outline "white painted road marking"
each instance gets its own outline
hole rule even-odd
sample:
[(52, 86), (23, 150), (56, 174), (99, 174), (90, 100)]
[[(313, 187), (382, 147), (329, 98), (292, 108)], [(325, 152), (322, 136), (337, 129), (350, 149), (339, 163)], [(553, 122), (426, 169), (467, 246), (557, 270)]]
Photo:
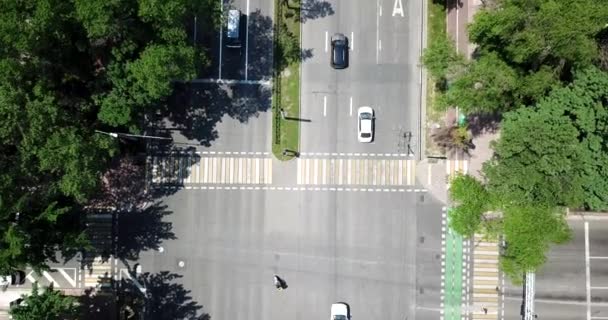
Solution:
[(132, 277), (131, 276), (128, 271), (128, 269), (121, 269), (120, 271), (121, 277), (121, 281), (124, 274), (126, 278), (132, 281), (139, 290), (143, 293), (147, 292), (146, 291), (146, 288), (136, 279)]
[(240, 80), (220, 79), (207, 78), (203, 79), (195, 79), (190, 81), (190, 83), (208, 83), (227, 84), (231, 85), (235, 84), (258, 85), (269, 86), (273, 83), (272, 82), (267, 80)]
[(351, 96), (350, 98), (350, 116), (352, 116), (353, 108), (353, 101)]
[(392, 14), (393, 17), (398, 14), (402, 16), (400, 17), (404, 17), (403, 7), (402, 5), (402, 1), (400, 0), (395, 0), (394, 6)]
[(328, 31), (326, 31), (325, 34), (325, 52), (328, 52)]
[(351, 39), (350, 43), (351, 41), (350, 50), (353, 51), (354, 49), (354, 32), (351, 32)]
[(324, 102), (323, 115), (326, 116), (327, 102), (327, 98), (328, 97), (324, 96)]
[[(219, 73), (218, 78), (221, 79), (222, 77), (222, 60), (223, 40), (223, 23), (220, 27), (219, 34), (220, 32), (220, 43), (219, 62)], [(220, 10), (223, 14), (223, 0), (220, 0)]]
[(591, 320), (591, 303), (590, 280), (590, 271), (589, 238), (589, 224), (586, 220), (584, 224), (585, 238), (585, 257), (586, 279), (586, 304), (587, 302), (586, 310), (587, 320)]
[(247, 0), (246, 8), (247, 12), (246, 19), (246, 34), (245, 63), (245, 80), (248, 80), (248, 39), (249, 39), (248, 35), (248, 31), (250, 7), (250, 2), (251, 1)]
[[(403, 159), (345, 159), (331, 159), (307, 158), (303, 159), (297, 158), (297, 183), (307, 185), (341, 185), (345, 184), (360, 185), (402, 186), (413, 185), (415, 181), (415, 161)], [(420, 192), (417, 188), (414, 192)], [(312, 170), (305, 170), (308, 168)]]
[[(67, 281), (69, 282), (72, 287), (76, 287), (76, 280), (74, 275), (74, 278), (70, 277), (63, 268), (58, 268), (60, 269), (57, 269), (63, 276), (66, 280)], [(76, 269), (74, 267), (74, 273)]]
[(43, 271), (42, 274), (48, 281), (52, 283), (54, 288), (58, 288), (60, 287), (59, 283), (56, 282), (47, 271)]
[[(381, 15), (381, 7), (379, 3), (379, 0), (377, 0), (377, 13), (376, 30), (377, 42), (376, 40), (377, 45), (378, 45), (380, 41), (379, 38), (379, 19)], [(378, 65), (379, 61), (379, 51), (377, 46), (376, 57), (376, 62)]]

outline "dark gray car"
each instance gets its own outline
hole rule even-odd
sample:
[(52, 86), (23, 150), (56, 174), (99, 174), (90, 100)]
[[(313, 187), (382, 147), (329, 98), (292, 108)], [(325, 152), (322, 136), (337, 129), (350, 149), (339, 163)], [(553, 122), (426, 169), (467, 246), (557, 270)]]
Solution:
[(343, 69), (347, 67), (349, 62), (348, 59), (348, 52), (349, 50), (347, 37), (340, 33), (335, 33), (331, 38), (331, 52), (330, 63), (333, 68), (338, 69)]

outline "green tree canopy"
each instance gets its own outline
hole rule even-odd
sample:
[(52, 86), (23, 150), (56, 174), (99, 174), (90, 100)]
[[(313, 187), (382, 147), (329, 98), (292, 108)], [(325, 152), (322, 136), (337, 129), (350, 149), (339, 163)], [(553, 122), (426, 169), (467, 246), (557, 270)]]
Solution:
[(79, 220), (87, 201), (97, 192), (101, 175), (119, 150), (116, 139), (95, 134), (95, 129), (118, 132), (138, 132), (142, 130), (144, 113), (163, 106), (174, 81), (189, 81), (196, 73), (195, 61), (206, 61), (203, 48), (193, 47), (186, 30), (195, 13), (201, 21), (219, 21), (219, 5), (217, 1), (171, 0), (166, 1), (144, 0), (72, 1), (50, 0), (17, 1), (0, 0), (0, 119), (0, 196), (0, 272), (28, 264), (40, 270), (48, 259), (55, 259), (57, 249), (73, 252), (86, 243)]
[(500, 260), (501, 268), (506, 275), (510, 277), (513, 282), (519, 283), (524, 273), (530, 271), (536, 271), (546, 262), (546, 254), (551, 244), (561, 244), (569, 240), (571, 236), (569, 228), (565, 220), (563, 211), (552, 206), (532, 205), (525, 206), (506, 206), (503, 210), (503, 229), (506, 246)]
[(50, 287), (40, 292), (36, 283), (34, 283), (31, 294), (22, 296), (23, 302), (10, 310), (10, 314), (14, 320), (28, 320), (37, 319), (44, 320), (67, 319), (77, 319), (79, 311), (76, 298), (64, 295), (60, 292)]
[(483, 56), (477, 61), (473, 63), (450, 84), (446, 96), (446, 102), (450, 105), (457, 106), (465, 112), (472, 112), (477, 111), (492, 112), (500, 110), (508, 110), (517, 106), (519, 102), (516, 91), (518, 87), (519, 77), (516, 71), (506, 64), (497, 54), (492, 53)]
[[(608, 1), (582, 0), (502, 0), (497, 3), (498, 8), (484, 8), (477, 13), (468, 28), (470, 40), (478, 45), (473, 60), (464, 71), (456, 74), (441, 102), (449, 106), (456, 106), (467, 112), (504, 112), (540, 101), (555, 86), (569, 84), (573, 78), (573, 70), (578, 70), (596, 64), (600, 66), (602, 54), (599, 47), (608, 19)], [(446, 69), (440, 63), (434, 63), (431, 72), (436, 73), (435, 69)], [(434, 57), (428, 53), (424, 55), (428, 59)]]
[(472, 176), (459, 174), (451, 182), (451, 186), (449, 190), (450, 197), (455, 206), (449, 212), (449, 217), (450, 227), (455, 231), (464, 236), (470, 237), (480, 230), (483, 215), (486, 211), (494, 209), (495, 205), (493, 195), (488, 192), (483, 184)]
[(592, 67), (578, 72), (572, 85), (562, 88), (558, 88), (534, 107), (520, 109), (506, 114), (502, 123), (501, 138), (494, 144), (495, 158), (484, 165), (484, 172), (492, 189), (517, 204), (528, 203), (575, 207), (583, 206), (595, 210), (608, 208), (608, 184), (605, 182), (608, 178), (606, 167), (608, 156), (606, 145), (606, 129), (608, 125), (608, 74)]

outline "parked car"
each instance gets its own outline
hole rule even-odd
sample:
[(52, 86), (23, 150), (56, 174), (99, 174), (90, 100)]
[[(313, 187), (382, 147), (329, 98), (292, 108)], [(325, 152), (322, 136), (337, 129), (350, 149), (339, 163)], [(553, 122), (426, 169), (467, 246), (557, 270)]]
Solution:
[(338, 302), (331, 305), (331, 316), (330, 320), (349, 320), (350, 318), (350, 309), (349, 305), (343, 302)]
[(0, 276), (0, 286), (16, 285), (20, 285), (24, 283), (26, 278), (25, 272), (21, 270), (14, 270), (11, 274), (7, 275)]
[(335, 33), (331, 38), (331, 57), (330, 62), (331, 66), (335, 69), (343, 69), (348, 67), (348, 53), (349, 49), (348, 44), (348, 40), (345, 35), (340, 33)]
[(358, 138), (359, 142), (365, 143), (369, 143), (373, 141), (374, 135), (374, 112), (372, 108), (368, 106), (363, 106), (358, 109)]
[(241, 12), (235, 9), (231, 9), (228, 14), (226, 35), (227, 37), (226, 43), (226, 47), (231, 48), (241, 48), (240, 33), (240, 22)]

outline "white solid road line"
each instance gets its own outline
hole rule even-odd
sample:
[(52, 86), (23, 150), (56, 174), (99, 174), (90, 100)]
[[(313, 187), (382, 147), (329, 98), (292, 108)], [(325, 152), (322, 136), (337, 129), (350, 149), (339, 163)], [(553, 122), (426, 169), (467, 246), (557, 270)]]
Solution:
[(377, 0), (377, 13), (376, 30), (377, 42), (376, 40), (377, 45), (376, 58), (376, 62), (378, 65), (379, 61), (379, 54), (378, 45), (380, 41), (379, 38), (379, 19), (381, 15), (381, 7), (379, 3), (379, 0)]
[(246, 39), (245, 58), (245, 80), (248, 80), (248, 38), (249, 40), (248, 34), (248, 30), (250, 10), (250, 2), (251, 1), (247, 0), (246, 8), (247, 12), (246, 19)]
[(351, 39), (350, 43), (351, 41), (350, 50), (353, 51), (354, 51), (354, 32), (351, 32)]
[(590, 261), (589, 256), (590, 258), (589, 251), (589, 224), (586, 220), (584, 224), (585, 238), (585, 257), (586, 279), (586, 310), (587, 320), (591, 319), (591, 308), (590, 275)]
[(328, 31), (326, 31), (325, 34), (325, 52), (328, 52)]
[(351, 96), (350, 98), (350, 116), (352, 116), (353, 108), (353, 101)]
[(326, 116), (327, 106), (327, 98), (328, 97), (324, 96), (324, 102), (323, 115)]
[(259, 85), (269, 86), (271, 85), (271, 81), (267, 80), (240, 80), (220, 79), (207, 78), (205, 79), (196, 79), (189, 81), (192, 83), (208, 83), (229, 84), (238, 84)]
[[(220, 34), (220, 43), (219, 62), (219, 71), (218, 78), (221, 79), (222, 77), (222, 60), (223, 40), (223, 25), (221, 25), (220, 28), (219, 32)], [(220, 0), (220, 10), (223, 14), (223, 0)]]

